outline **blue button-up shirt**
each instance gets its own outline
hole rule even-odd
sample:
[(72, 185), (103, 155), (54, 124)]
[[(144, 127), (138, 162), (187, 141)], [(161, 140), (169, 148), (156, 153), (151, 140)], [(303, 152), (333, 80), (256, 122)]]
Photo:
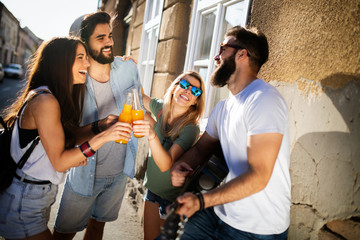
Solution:
[[(110, 81), (111, 88), (120, 113), (125, 102), (126, 94), (130, 89), (134, 88), (138, 89), (139, 96), (142, 104), (141, 89), (141, 84), (139, 80), (137, 68), (136, 64), (132, 61), (123, 61), (119, 58), (115, 58), (114, 62), (111, 64)], [(91, 196), (93, 191), (95, 176), (97, 154), (95, 152), (95, 155), (89, 158), (86, 166), (75, 167), (69, 170), (66, 181), (70, 183), (72, 190), (84, 196)], [(98, 114), (93, 87), (89, 78), (89, 76), (87, 76), (84, 100), (84, 104), (82, 118), (80, 126), (84, 126), (98, 120)], [(128, 142), (126, 150), (126, 154), (123, 173), (132, 178), (134, 175), (135, 163), (137, 148), (137, 139), (132, 134), (131, 141)]]

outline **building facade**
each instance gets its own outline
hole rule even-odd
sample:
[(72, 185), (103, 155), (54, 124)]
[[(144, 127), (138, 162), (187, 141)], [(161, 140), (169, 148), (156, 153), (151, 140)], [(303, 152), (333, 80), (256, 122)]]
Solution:
[[(282, 93), (289, 107), (290, 118), (292, 201), (289, 239), (357, 239), (360, 235), (360, 56), (360, 5), (358, 0), (341, 1), (277, 0), (134, 0), (125, 4), (128, 10), (121, 20), (126, 26), (122, 41), (122, 47), (126, 41), (125, 54), (137, 58), (140, 76), (145, 92), (153, 97), (162, 97), (170, 84), (179, 73), (188, 70), (197, 70), (206, 81), (206, 112), (204, 121), (218, 101), (227, 97), (229, 92), (226, 88), (212, 88), (209, 83), (209, 77), (215, 68), (213, 58), (217, 52), (226, 30), (235, 25), (257, 26), (267, 36), (270, 48), (270, 58), (260, 72), (260, 77), (272, 84)], [(121, 1), (110, 1), (103, 1), (102, 10), (117, 12)], [(138, 180), (131, 183), (140, 190), (144, 156), (138, 158)], [(146, 142), (139, 147), (147, 148)]]
[(40, 39), (31, 32), (31, 30), (26, 27), (21, 29), (19, 22), (13, 14), (8, 10), (4, 4), (0, 2), (0, 62), (4, 65), (11, 63), (17, 63), (22, 65), (26, 68), (27, 61), (31, 55), (35, 52), (39, 45), (41, 44), (42, 40)]

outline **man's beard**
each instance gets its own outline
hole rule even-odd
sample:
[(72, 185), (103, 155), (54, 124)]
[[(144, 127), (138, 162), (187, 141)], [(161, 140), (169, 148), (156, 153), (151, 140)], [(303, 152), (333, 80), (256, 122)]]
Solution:
[(92, 49), (89, 50), (89, 54), (93, 59), (101, 64), (105, 64), (112, 63), (114, 61), (113, 50), (112, 52), (112, 48), (110, 45), (111, 53), (108, 57), (103, 54), (102, 51), (105, 48), (109, 48), (107, 47), (101, 48), (100, 52), (97, 51)]
[(213, 73), (210, 78), (210, 81), (213, 86), (218, 87), (222, 87), (226, 85), (230, 77), (235, 71), (236, 67), (235, 62), (235, 54), (233, 54), (233, 55), (225, 59), (220, 65)]

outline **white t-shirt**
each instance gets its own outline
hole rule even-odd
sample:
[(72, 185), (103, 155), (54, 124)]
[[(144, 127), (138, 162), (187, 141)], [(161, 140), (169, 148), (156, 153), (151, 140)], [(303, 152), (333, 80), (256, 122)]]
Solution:
[(249, 136), (264, 133), (279, 133), (283, 134), (283, 138), (280, 150), (273, 171), (272, 175), (267, 186), (261, 191), (243, 199), (237, 201), (213, 207), (219, 218), (231, 226), (240, 230), (257, 234), (278, 234), (284, 232), (290, 225), (291, 186), (289, 170), (290, 160), (289, 152), (288, 115), (288, 111), (286, 103), (278, 91), (272, 86), (261, 79), (257, 79), (250, 84), (243, 90), (239, 93), (235, 95), (230, 94), (229, 98), (218, 103), (210, 115), (206, 131), (211, 137), (219, 139), (229, 169), (229, 173), (225, 181), (227, 182), (246, 172), (249, 166), (247, 158), (247, 140)]

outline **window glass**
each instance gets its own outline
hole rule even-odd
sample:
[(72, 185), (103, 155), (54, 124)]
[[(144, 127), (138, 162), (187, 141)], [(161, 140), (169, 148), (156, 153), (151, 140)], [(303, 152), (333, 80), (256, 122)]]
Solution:
[(159, 0), (157, 0), (156, 3), (156, 7), (155, 11), (154, 18), (157, 17), (162, 9), (161, 1)]
[(144, 22), (147, 23), (151, 20), (153, 16), (152, 16), (153, 14), (152, 13), (154, 5), (154, 1), (147, 1), (146, 9), (147, 13), (147, 17)]
[[(239, 2), (225, 8), (225, 14), (223, 22), (223, 27), (221, 31), (222, 32), (221, 36), (224, 36), (227, 30), (235, 26), (240, 25), (241, 25), (241, 18), (238, 16), (243, 16), (246, 9), (243, 8), (243, 2)], [(220, 100), (228, 98), (229, 92), (229, 91), (227, 87), (224, 87), (220, 88), (215, 88), (215, 93), (211, 102), (211, 110)]]
[(213, 33), (214, 29), (214, 26), (216, 15), (213, 11), (213, 13), (207, 14), (202, 17), (199, 38), (198, 46), (199, 46), (197, 50), (196, 60), (200, 60), (209, 59), (210, 50)]
[(212, 109), (220, 100), (228, 97), (229, 91), (227, 87), (219, 88), (212, 87), (209, 80), (212, 73), (216, 68), (213, 58), (219, 50), (219, 46), (223, 39), (225, 32), (230, 28), (237, 25), (245, 26), (247, 18), (247, 14), (249, 6), (250, 0), (193, 0), (193, 6), (194, 6), (186, 58), (184, 70), (193, 69), (198, 72), (203, 78), (206, 84), (207, 93), (206, 94), (206, 104), (205, 117), (208, 117)]
[(207, 76), (208, 68), (206, 67), (200, 67), (197, 71), (203, 79), (205, 82), (207, 78)]
[(143, 37), (147, 40), (143, 42), (145, 43), (144, 44), (141, 49), (143, 51), (144, 55), (144, 57), (143, 61), (146, 61), (147, 59), (147, 55), (149, 47), (149, 45), (151, 38), (151, 31), (145, 31)]
[(148, 52), (149, 50), (149, 55), (148, 59), (151, 60), (155, 60), (156, 53), (155, 49), (156, 50), (157, 41), (156, 40), (158, 39), (159, 29), (159, 25), (156, 25), (156, 27), (155, 25), (153, 29), (152, 27), (152, 35), (151, 33), (152, 38), (148, 40), (151, 42), (150, 50), (149, 48)]
[(145, 18), (144, 20), (142, 36), (140, 49), (139, 62), (142, 64), (139, 64), (139, 69), (140, 79), (145, 92), (148, 95), (150, 95), (154, 71), (154, 62), (156, 57), (156, 53), (159, 33), (159, 28), (161, 19), (163, 4), (163, 0), (152, 0), (150, 1), (146, 1)]

